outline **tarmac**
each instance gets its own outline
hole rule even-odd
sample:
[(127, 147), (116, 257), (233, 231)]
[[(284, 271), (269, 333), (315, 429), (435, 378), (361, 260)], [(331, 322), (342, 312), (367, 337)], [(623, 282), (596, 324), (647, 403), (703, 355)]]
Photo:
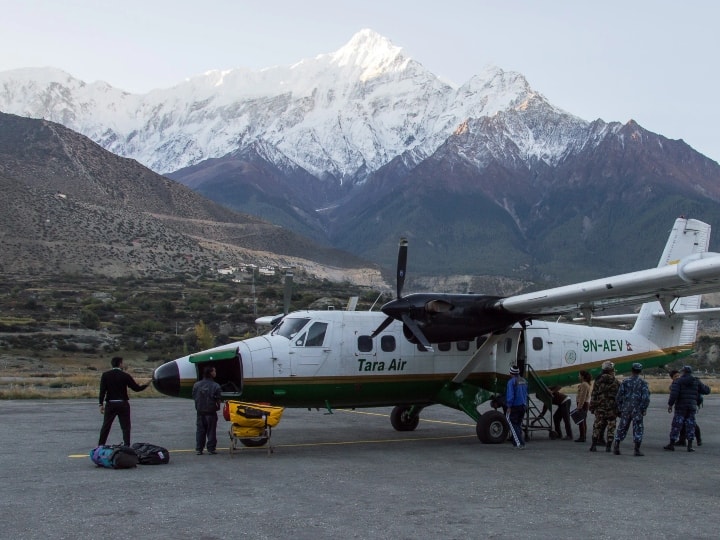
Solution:
[[(547, 431), (533, 432), (525, 450), (515, 450), (510, 444), (484, 445), (476, 438), (474, 424), (465, 414), (437, 405), (424, 410), (416, 432), (394, 432), (389, 421), (390, 408), (328, 411), (288, 409), (271, 437), (272, 455), (264, 448), (244, 448), (230, 456), (227, 422), (220, 418), (218, 429), (219, 455), (194, 455), (195, 412), (191, 400), (138, 398), (132, 400), (132, 442), (149, 442), (170, 449), (170, 464), (120, 470), (95, 467), (87, 453), (95, 446), (102, 419), (95, 400), (13, 400), (0, 402), (0, 477), (1, 487), (0, 526), (4, 539), (93, 539), (120, 537), (151, 539), (303, 539), (536, 538), (717, 538), (720, 522), (720, 396), (708, 396), (698, 418), (704, 442), (694, 453), (665, 451), (671, 418), (666, 409), (667, 395), (653, 396), (645, 422), (644, 457), (633, 457), (631, 433), (621, 446), (622, 455), (588, 452), (589, 444), (549, 439)], [(114, 424), (109, 443), (120, 441), (120, 428)]]

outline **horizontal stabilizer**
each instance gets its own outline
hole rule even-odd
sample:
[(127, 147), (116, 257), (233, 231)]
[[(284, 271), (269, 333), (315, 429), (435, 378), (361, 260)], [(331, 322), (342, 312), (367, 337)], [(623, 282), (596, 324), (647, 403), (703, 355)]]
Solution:
[[(673, 316), (676, 317), (689, 320), (706, 320), (720, 318), (720, 308), (706, 308), (704, 309), (685, 310), (673, 312)], [(662, 311), (657, 311), (652, 313), (653, 317), (658, 317), (663, 318), (667, 315)]]

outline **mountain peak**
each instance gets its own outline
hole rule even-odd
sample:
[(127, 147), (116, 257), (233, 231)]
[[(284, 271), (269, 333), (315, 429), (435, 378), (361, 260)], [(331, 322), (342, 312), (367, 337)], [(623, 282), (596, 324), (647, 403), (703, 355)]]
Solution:
[(389, 71), (398, 71), (404, 69), (410, 59), (404, 56), (401, 47), (395, 45), (387, 38), (370, 29), (363, 29), (356, 33), (347, 44), (329, 55), (331, 63), (341, 67), (354, 67), (362, 69), (361, 80), (371, 79)]

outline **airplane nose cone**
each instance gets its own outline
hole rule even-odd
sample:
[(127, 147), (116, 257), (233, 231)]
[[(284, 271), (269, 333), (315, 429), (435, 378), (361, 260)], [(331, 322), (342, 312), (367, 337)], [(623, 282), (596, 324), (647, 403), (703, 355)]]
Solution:
[(156, 390), (166, 395), (173, 397), (178, 397), (180, 393), (180, 378), (178, 365), (176, 361), (172, 361), (158, 367), (155, 371), (153, 377), (153, 385)]

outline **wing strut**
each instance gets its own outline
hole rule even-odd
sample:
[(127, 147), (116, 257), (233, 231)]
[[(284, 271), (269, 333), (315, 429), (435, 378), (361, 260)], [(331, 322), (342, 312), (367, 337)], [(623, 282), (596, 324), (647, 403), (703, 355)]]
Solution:
[(487, 340), (475, 352), (468, 361), (452, 380), (453, 383), (462, 383), (474, 370), (480, 362), (482, 353), (496, 345), (502, 338), (503, 334), (490, 334)]

